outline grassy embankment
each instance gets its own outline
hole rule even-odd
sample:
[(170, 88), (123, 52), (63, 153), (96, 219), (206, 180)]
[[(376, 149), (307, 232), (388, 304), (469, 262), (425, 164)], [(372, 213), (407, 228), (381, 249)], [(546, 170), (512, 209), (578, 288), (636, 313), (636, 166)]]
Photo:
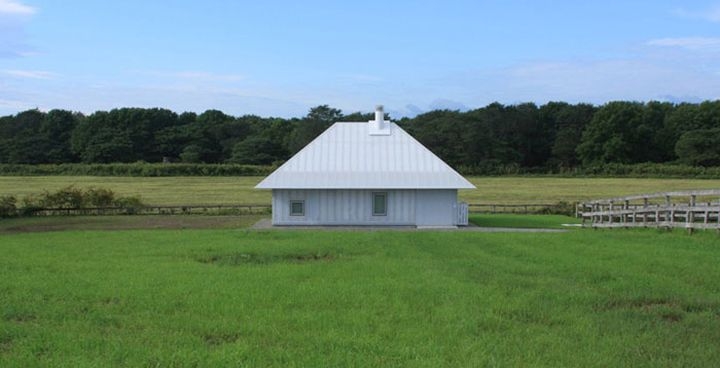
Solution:
[[(157, 205), (228, 204), (270, 204), (270, 192), (252, 189), (263, 178), (259, 177), (84, 177), (80, 176), (8, 177), (0, 177), (0, 195), (14, 195), (20, 197), (45, 190), (53, 191), (71, 185), (82, 187), (99, 187), (111, 189), (119, 195), (128, 196), (140, 195), (146, 203)], [(525, 204), (539, 203), (550, 204), (562, 201), (571, 202), (592, 199), (675, 190), (702, 189), (713, 189), (720, 188), (720, 180), (680, 179), (580, 178), (532, 177), (471, 177), (470, 180), (477, 186), (478, 190), (461, 190), (459, 195), (461, 200), (471, 203)]]
[(709, 232), (688, 236), (681, 232), (668, 233), (652, 230), (576, 231), (560, 234), (499, 234), (456, 232), (260, 232), (240, 230), (146, 230), (142, 231), (76, 232), (0, 235), (0, 366), (264, 366), (365, 366), (462, 367), (493, 366), (657, 367), (662, 366), (709, 367), (720, 361), (720, 251), (715, 234)]

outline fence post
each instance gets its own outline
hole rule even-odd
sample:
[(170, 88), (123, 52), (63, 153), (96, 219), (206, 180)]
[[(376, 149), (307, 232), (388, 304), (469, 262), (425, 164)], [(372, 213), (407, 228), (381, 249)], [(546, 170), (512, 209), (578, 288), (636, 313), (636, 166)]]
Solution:
[[(623, 208), (624, 210), (622, 218), (623, 220), (623, 225), (627, 226), (628, 219), (628, 215), (627, 211), (629, 208), (629, 200), (626, 200), (625, 199)], [(634, 216), (633, 217), (634, 219)]]
[[(579, 208), (579, 202), (574, 202), (575, 206), (575, 218), (578, 218)], [(584, 220), (583, 218), (583, 222), (584, 224)]]

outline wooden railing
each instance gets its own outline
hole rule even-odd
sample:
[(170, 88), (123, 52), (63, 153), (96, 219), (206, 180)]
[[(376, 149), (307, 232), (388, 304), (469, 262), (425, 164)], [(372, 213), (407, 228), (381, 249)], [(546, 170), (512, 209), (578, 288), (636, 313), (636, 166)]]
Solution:
[(694, 191), (671, 192), (647, 194), (591, 201), (579, 204), (578, 211), (583, 220), (583, 225), (596, 228), (635, 227), (685, 228), (691, 231), (695, 229), (720, 229), (720, 190), (698, 190)]
[(193, 205), (159, 206), (123, 207), (83, 208), (47, 208), (21, 209), (22, 213), (31, 216), (52, 216), (75, 215), (168, 215), (201, 214), (219, 215), (226, 214), (257, 214), (270, 213), (271, 206), (266, 204), (250, 204), (248, 205)]
[(471, 203), (468, 204), (470, 213), (484, 213), (495, 214), (499, 213), (510, 214), (514, 213), (517, 214), (527, 214), (550, 213), (555, 213), (564, 206), (560, 204), (485, 204)]
[[(172, 215), (195, 214), (270, 214), (272, 205), (266, 204), (219, 205), (209, 204), (211, 205), (183, 205), (161, 206), (151, 205), (135, 207), (72, 208), (22, 208), (18, 210), (18, 214), (30, 216), (56, 216), (79, 215)], [(563, 204), (512, 204), (462, 203), (465, 207), (464, 212), (466, 218), (468, 213), (503, 214), (526, 214), (553, 213), (562, 208)], [(460, 212), (460, 202), (457, 208)]]
[(468, 204), (464, 202), (458, 202), (456, 208), (457, 206), (457, 213), (456, 217), (457, 221), (456, 225), (463, 226), (467, 226), (469, 223), (468, 208)]

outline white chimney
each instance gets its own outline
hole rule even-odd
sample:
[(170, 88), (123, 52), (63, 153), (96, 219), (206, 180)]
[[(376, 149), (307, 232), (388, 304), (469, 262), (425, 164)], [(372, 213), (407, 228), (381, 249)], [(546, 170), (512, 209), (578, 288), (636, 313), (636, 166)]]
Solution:
[(383, 105), (377, 105), (375, 109), (375, 119), (368, 122), (369, 132), (370, 135), (391, 135), (390, 124), (384, 120), (384, 112)]
[(384, 124), (384, 116), (383, 105), (376, 105), (375, 112), (375, 121), (377, 122), (378, 126), (382, 128)]

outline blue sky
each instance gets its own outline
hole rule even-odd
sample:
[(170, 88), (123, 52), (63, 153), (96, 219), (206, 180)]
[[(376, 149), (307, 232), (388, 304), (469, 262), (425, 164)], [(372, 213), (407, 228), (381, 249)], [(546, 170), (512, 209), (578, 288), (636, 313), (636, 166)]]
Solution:
[(503, 103), (562, 101), (600, 104), (613, 100), (697, 101), (720, 98), (720, 1), (614, 1), (592, 2), (557, 0), (393, 1), (194, 1), (0, 0), (0, 116), (32, 108), (58, 108), (87, 112), (130, 106), (168, 108), (178, 112), (218, 109), (234, 115), (303, 116), (313, 106), (326, 103), (345, 112), (370, 111), (381, 102), (394, 118), (437, 108), (465, 109), (481, 107), (495, 101)]

